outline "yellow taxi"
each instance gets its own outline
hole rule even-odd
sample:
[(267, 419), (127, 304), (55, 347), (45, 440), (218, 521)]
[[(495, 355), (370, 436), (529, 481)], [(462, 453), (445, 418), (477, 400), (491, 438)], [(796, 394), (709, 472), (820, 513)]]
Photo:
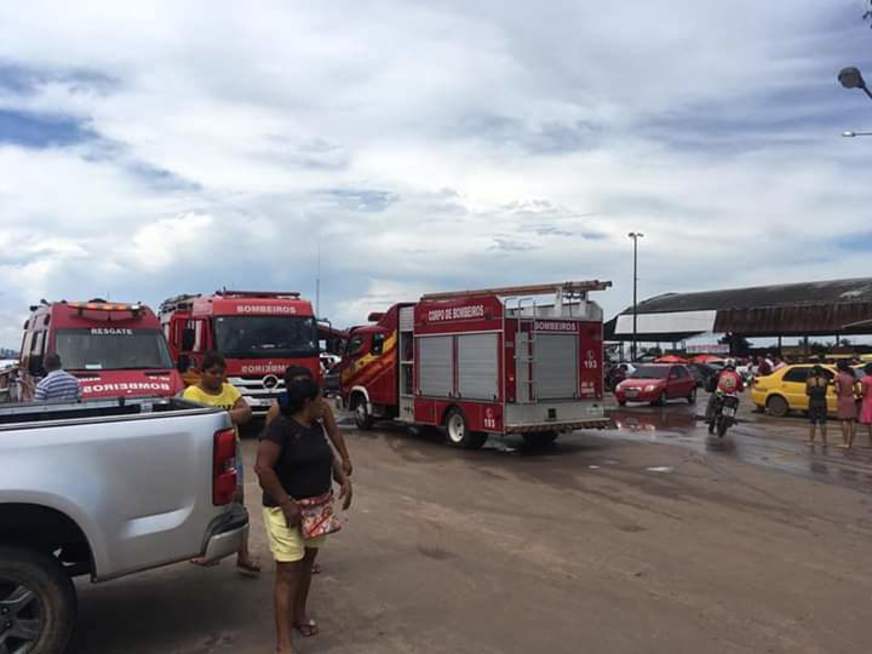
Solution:
[[(788, 366), (769, 375), (755, 378), (751, 391), (752, 400), (759, 410), (764, 410), (771, 415), (779, 417), (787, 416), (790, 411), (808, 411), (809, 399), (806, 393), (806, 381), (815, 364), (800, 364)], [(830, 386), (827, 391), (828, 412), (836, 414), (837, 404), (834, 387)], [(829, 365), (822, 365), (825, 374), (832, 383), (836, 375), (836, 367)]]

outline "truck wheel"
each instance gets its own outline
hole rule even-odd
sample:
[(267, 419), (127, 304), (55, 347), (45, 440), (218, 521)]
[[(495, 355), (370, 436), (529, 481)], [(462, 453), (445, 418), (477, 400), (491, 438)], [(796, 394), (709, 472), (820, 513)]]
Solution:
[(63, 652), (72, 633), (76, 612), (76, 595), (71, 581), (54, 557), (25, 549), (0, 547), (0, 652)]
[(449, 443), (456, 447), (466, 449), (478, 449), (482, 447), (487, 439), (487, 434), (482, 432), (473, 432), (468, 429), (467, 422), (463, 413), (459, 408), (452, 408), (447, 412), (445, 420), (445, 425), (448, 437)]
[(359, 394), (358, 393), (352, 403), (352, 408), (354, 415), (354, 420), (357, 427), (362, 430), (368, 430), (372, 428), (373, 423), (373, 419), (369, 411), (365, 397)]
[(783, 397), (776, 395), (774, 395), (767, 400), (766, 407), (768, 414), (775, 417), (784, 417), (788, 415), (789, 411), (789, 405)]
[(553, 443), (558, 438), (559, 434), (554, 431), (549, 431), (545, 432), (538, 432), (524, 433), (523, 437), (525, 441), (530, 447), (537, 448), (543, 448)]

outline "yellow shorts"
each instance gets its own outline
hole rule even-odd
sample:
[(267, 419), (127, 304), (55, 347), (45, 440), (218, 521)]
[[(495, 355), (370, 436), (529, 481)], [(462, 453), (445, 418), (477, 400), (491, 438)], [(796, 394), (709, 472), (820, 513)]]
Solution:
[(313, 539), (304, 540), (299, 527), (288, 528), (286, 519), (280, 507), (271, 508), (263, 507), (263, 516), (268, 538), (270, 549), (276, 561), (280, 563), (290, 563), (299, 561), (304, 558), (306, 548), (320, 548), (326, 542), (326, 535)]

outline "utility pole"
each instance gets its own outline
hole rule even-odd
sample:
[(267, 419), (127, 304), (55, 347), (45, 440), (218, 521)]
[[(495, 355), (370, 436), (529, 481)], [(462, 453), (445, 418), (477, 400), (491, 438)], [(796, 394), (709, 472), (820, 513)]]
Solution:
[(321, 318), (320, 309), (320, 286), (321, 264), (321, 252), (320, 239), (317, 244), (317, 262), (316, 285), (316, 308), (315, 306), (316, 320)]
[(632, 232), (627, 235), (632, 239), (634, 244), (633, 253), (633, 337), (631, 355), (632, 361), (637, 361), (637, 350), (638, 335), (637, 314), (638, 298), (637, 294), (638, 280), (638, 239), (643, 238), (644, 234), (637, 232)]

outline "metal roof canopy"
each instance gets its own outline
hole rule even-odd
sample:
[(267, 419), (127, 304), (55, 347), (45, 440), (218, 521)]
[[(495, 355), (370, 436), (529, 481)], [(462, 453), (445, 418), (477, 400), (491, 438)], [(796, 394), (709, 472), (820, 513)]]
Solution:
[[(654, 314), (676, 315), (696, 311), (716, 311), (716, 317), (713, 329), (714, 333), (729, 333), (752, 337), (847, 335), (872, 333), (872, 277), (793, 284), (767, 286), (696, 293), (669, 293), (645, 300), (638, 305), (637, 312), (639, 316)], [(682, 340), (698, 333), (652, 333), (639, 330), (639, 337), (646, 340)], [(620, 315), (632, 315), (633, 310), (631, 306)], [(614, 333), (618, 323), (617, 318), (610, 325)], [(613, 335), (623, 337), (632, 336), (623, 331)]]
[(592, 280), (588, 281), (573, 281), (533, 285), (470, 290), (424, 294), (421, 301), (446, 300), (490, 295), (504, 297), (514, 297), (524, 295), (543, 295), (558, 292), (564, 292), (568, 298), (575, 294), (585, 294), (592, 291), (603, 291), (612, 286), (612, 282), (608, 281)]

